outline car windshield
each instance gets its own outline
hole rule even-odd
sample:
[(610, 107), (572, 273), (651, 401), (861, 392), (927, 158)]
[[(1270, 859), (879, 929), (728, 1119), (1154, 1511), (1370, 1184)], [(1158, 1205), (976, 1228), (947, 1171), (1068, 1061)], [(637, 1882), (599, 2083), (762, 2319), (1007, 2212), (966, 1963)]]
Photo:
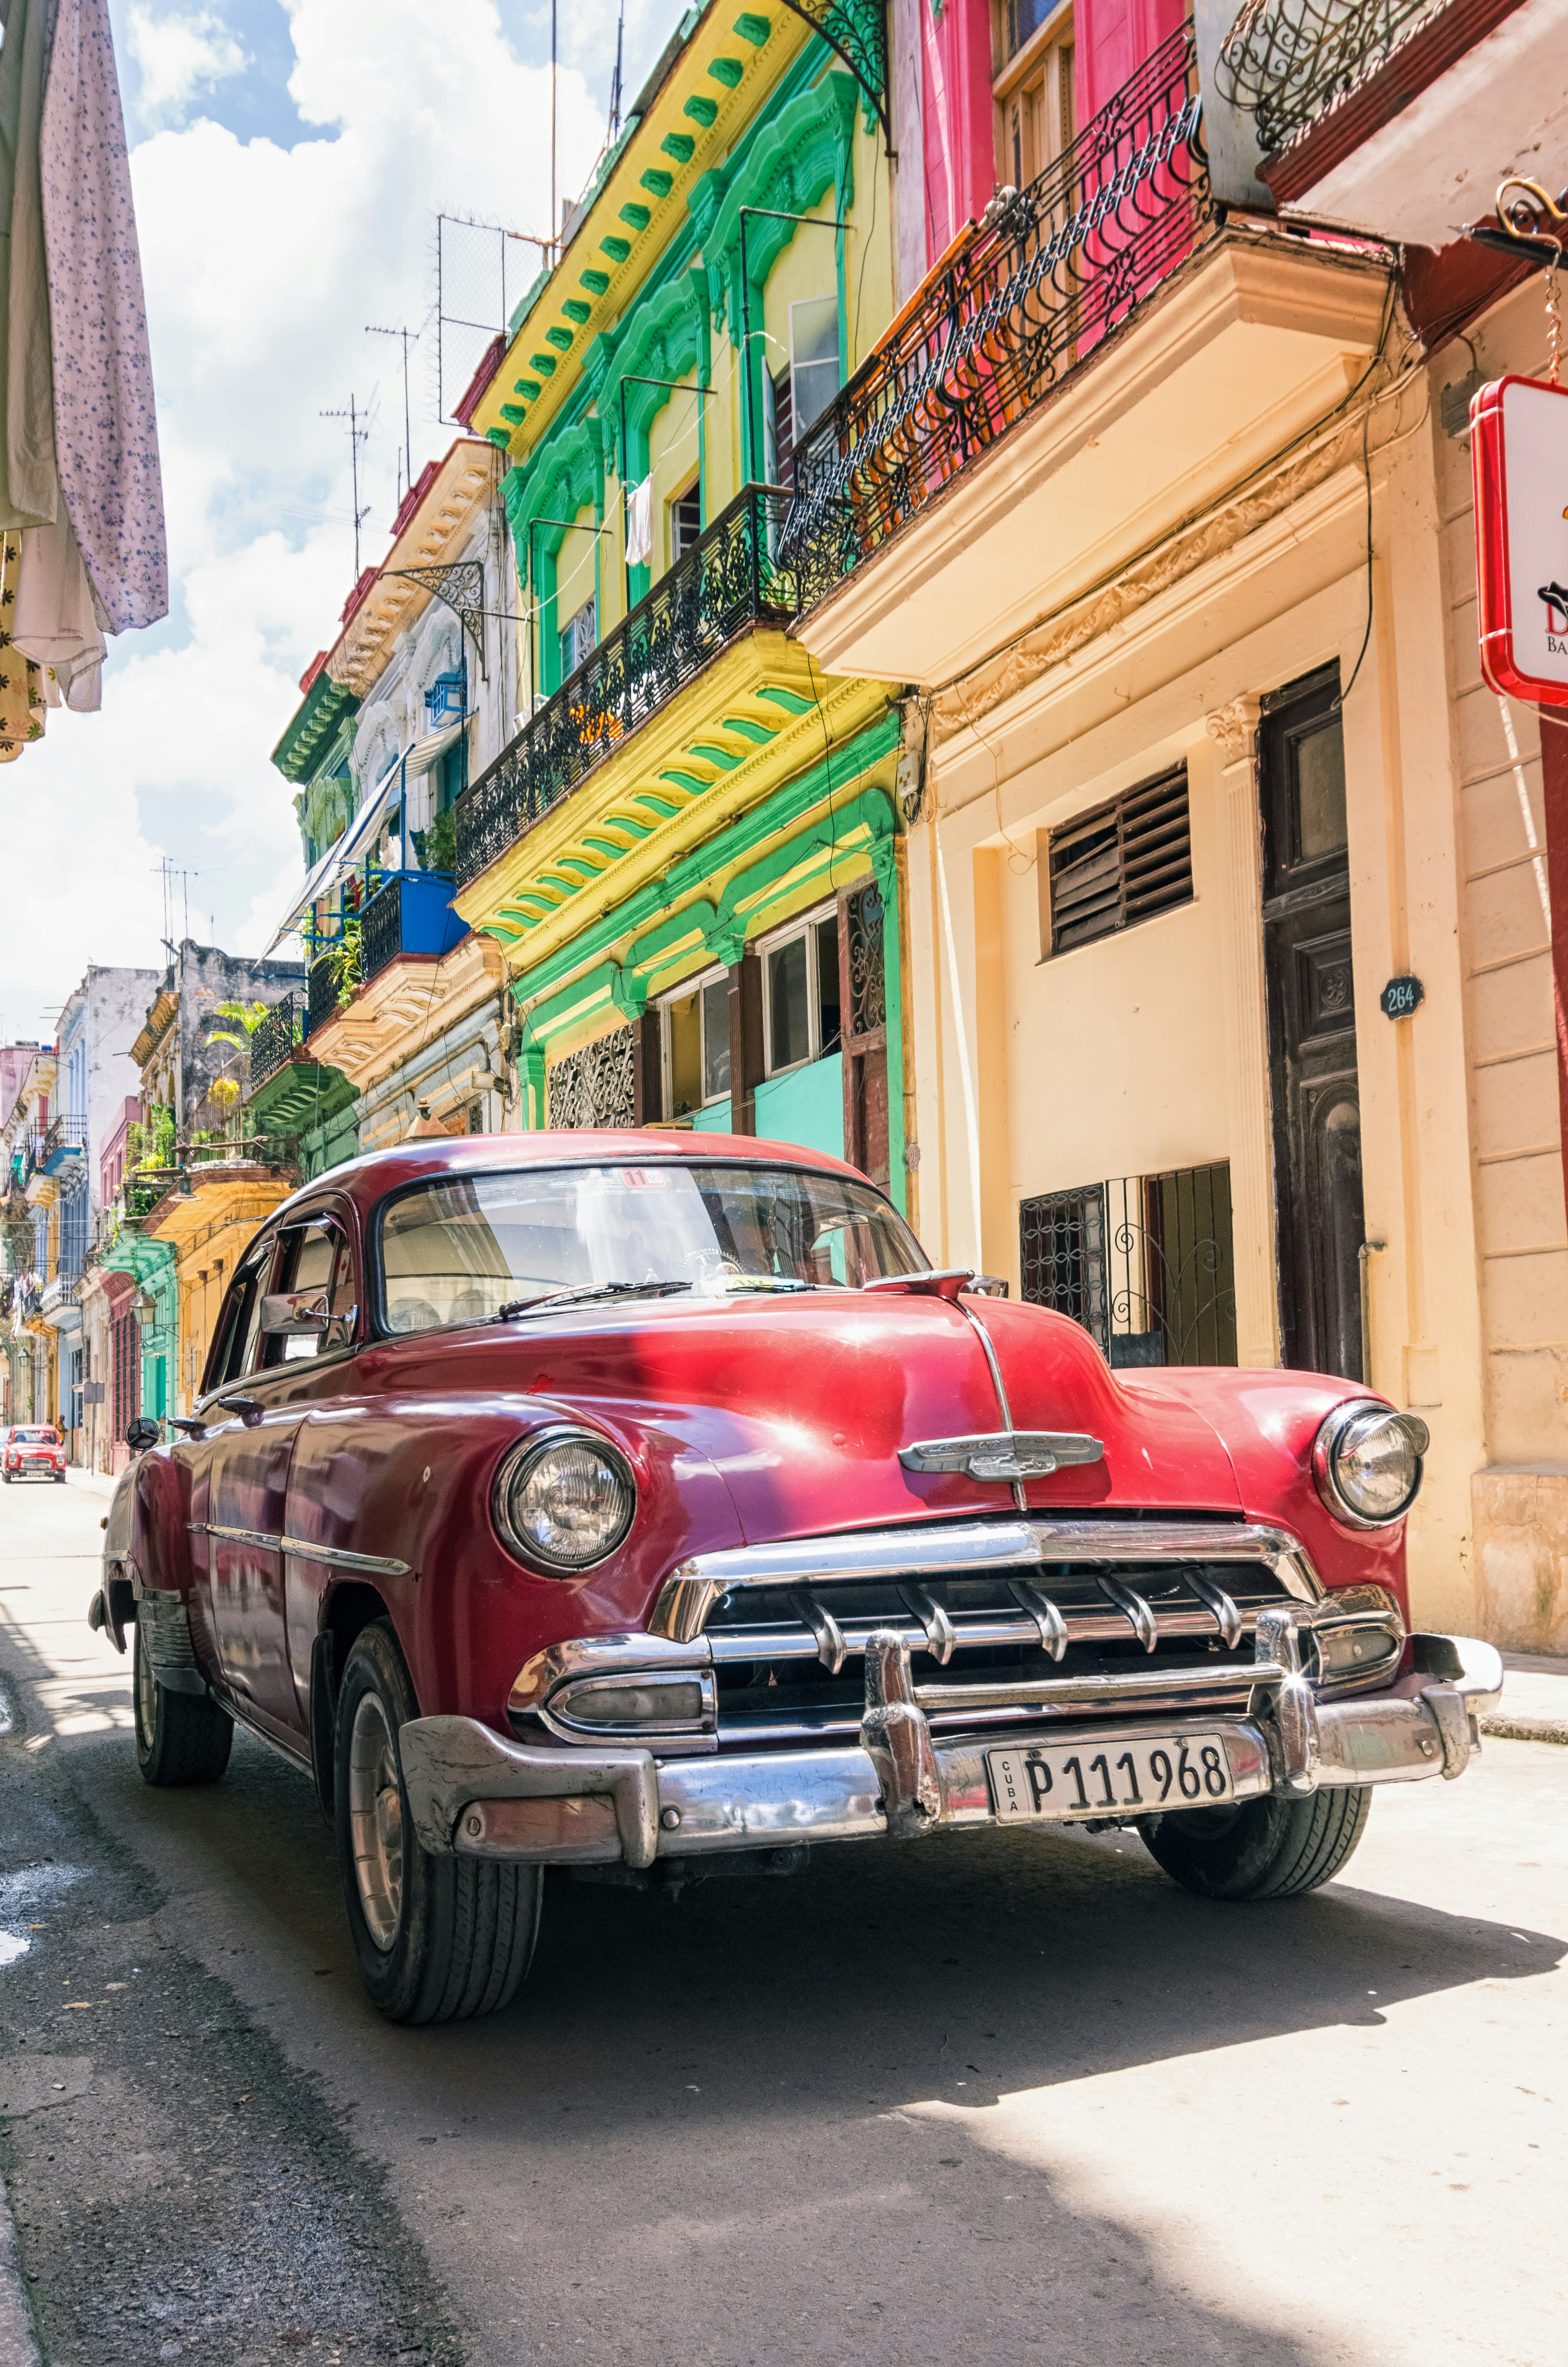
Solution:
[(924, 1270), (926, 1262), (909, 1229), (877, 1192), (851, 1178), (797, 1169), (660, 1162), (642, 1165), (605, 1164), (438, 1179), (405, 1191), (387, 1205), (380, 1229), (382, 1306), (386, 1328), (402, 1333), (487, 1318), (551, 1294), (665, 1288), (710, 1295), (769, 1287), (858, 1286), (871, 1278)]
[(20, 1428), (13, 1433), (13, 1443), (53, 1445), (60, 1443), (57, 1433), (51, 1429)]

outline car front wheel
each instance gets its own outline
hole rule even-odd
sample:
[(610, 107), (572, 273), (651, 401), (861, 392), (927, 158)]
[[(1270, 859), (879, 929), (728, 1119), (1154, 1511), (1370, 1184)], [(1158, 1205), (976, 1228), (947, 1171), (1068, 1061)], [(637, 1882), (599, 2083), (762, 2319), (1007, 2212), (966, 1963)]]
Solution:
[(233, 1726), (228, 1716), (206, 1696), (167, 1690), (157, 1683), (140, 1625), (134, 1630), (133, 1668), (133, 1706), (137, 1758), (143, 1780), (157, 1787), (214, 1783), (224, 1773), (232, 1748)]
[(427, 1853), (415, 1836), (408, 1812), (398, 1746), (399, 1729), (420, 1711), (391, 1622), (382, 1618), (363, 1630), (347, 1656), (337, 1702), (334, 1781), (335, 1833), (350, 1929), (369, 1997), (389, 2020), (419, 2023), (466, 2019), (497, 2011), (511, 2002), (528, 1967), (537, 1936), (542, 1887), (541, 1868)]
[(1330, 1880), (1351, 1856), (1364, 1831), (1371, 1795), (1369, 1787), (1324, 1789), (1304, 1798), (1267, 1797), (1224, 1808), (1186, 1811), (1144, 1820), (1139, 1829), (1147, 1849), (1168, 1875), (1197, 1895), (1216, 1900), (1244, 1901), (1284, 1898), (1310, 1892)]

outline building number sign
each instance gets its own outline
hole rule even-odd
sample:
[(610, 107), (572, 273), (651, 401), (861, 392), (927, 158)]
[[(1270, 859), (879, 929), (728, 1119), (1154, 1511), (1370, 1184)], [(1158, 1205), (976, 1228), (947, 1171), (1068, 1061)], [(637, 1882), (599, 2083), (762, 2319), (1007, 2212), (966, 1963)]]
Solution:
[(1471, 408), (1482, 667), (1492, 689), (1540, 706), (1568, 707), (1568, 389), (1517, 376), (1506, 376), (1480, 389)]
[(1390, 1020), (1411, 1017), (1424, 997), (1424, 986), (1419, 979), (1410, 974), (1390, 979), (1380, 997), (1380, 1007)]

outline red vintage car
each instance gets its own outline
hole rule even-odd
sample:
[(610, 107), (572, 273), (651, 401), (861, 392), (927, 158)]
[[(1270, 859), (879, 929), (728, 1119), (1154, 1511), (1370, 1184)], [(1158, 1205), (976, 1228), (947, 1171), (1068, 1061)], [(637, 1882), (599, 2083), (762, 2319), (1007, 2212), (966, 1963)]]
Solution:
[(546, 1866), (647, 1886), (801, 1865), (810, 1845), (1020, 1824), (1130, 1827), (1174, 1879), (1211, 1898), (1283, 1897), (1327, 1881), (1357, 1845), (1374, 1784), (1462, 1773), (1503, 1673), (1489, 1645), (1407, 1630), (1403, 1518), (1420, 1483), (1423, 1425), (1344, 1381), (1299, 1372), (1109, 1368), (1085, 1331), (971, 1273), (935, 1271), (886, 1197), (837, 1161), (749, 1138), (619, 1131), (423, 1141), (357, 1160), (311, 1184), (269, 1217), (232, 1278), (195, 1413), (166, 1445), (146, 1423), (113, 1501), (92, 1625), (135, 1647), (135, 1748), (152, 1784), (215, 1780), (239, 1721), (311, 1774), (335, 1830), (348, 1917), (369, 1995), (390, 2017), (421, 2022), (491, 2011), (510, 2001), (531, 1957)]
[(58, 1431), (51, 1426), (12, 1426), (4, 1435), (4, 1447), (0, 1458), (0, 1477), (7, 1486), (18, 1478), (42, 1478), (64, 1485), (66, 1469), (64, 1441)]

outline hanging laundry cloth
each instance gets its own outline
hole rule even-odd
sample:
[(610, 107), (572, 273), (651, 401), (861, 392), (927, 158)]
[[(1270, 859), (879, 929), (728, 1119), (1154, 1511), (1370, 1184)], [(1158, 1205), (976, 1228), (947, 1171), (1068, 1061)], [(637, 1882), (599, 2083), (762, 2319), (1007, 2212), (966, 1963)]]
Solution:
[(101, 670), (107, 645), (96, 621), (89, 583), (64, 504), (56, 523), (22, 531), (11, 635), (16, 648), (40, 667), (51, 670), (68, 706), (76, 711), (96, 712), (101, 705)]
[(5, 411), (4, 433), (0, 435), (0, 528), (51, 523), (57, 514), (58, 484), (55, 462), (51, 338), (40, 165), (51, 0), (10, 0), (0, 53), (0, 396)]
[(112, 633), (148, 625), (168, 613), (167, 557), (153, 381), (131, 178), (107, 0), (58, 0), (40, 123), (40, 179), (52, 345), (55, 453), (61, 487), (94, 596), (98, 623)]
[(626, 562), (627, 567), (647, 564), (652, 558), (652, 474), (630, 490), (627, 501)]

